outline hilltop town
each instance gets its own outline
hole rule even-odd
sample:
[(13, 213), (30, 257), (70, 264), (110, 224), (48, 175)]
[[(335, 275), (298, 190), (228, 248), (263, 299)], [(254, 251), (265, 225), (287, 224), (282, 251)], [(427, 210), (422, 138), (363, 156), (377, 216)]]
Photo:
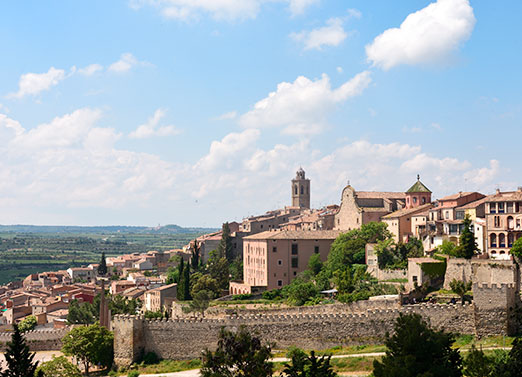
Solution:
[[(395, 279), (404, 283), (404, 294), (432, 280), (419, 266), (426, 263), (441, 263), (428, 257), (448, 243), (458, 245), (467, 218), (476, 241), (478, 260), (511, 261), (510, 249), (522, 233), (521, 218), (522, 190), (485, 195), (477, 192), (459, 192), (449, 196), (434, 200), (431, 191), (419, 178), (404, 192), (377, 192), (359, 191), (349, 185), (342, 190), (340, 205), (333, 204), (321, 209), (311, 209), (311, 181), (300, 168), (291, 182), (291, 205), (237, 222), (227, 222), (231, 258), (242, 260), (242, 281), (230, 281), (227, 292), (221, 291), (220, 295), (258, 295), (266, 291), (276, 290), (288, 285), (308, 268), (308, 261), (316, 253), (324, 263), (327, 259), (333, 242), (342, 234), (375, 222), (385, 223), (395, 243), (407, 243), (413, 239), (422, 242), (423, 255), (409, 259), (408, 268), (392, 270), (379, 267), (379, 260), (373, 243), (367, 243), (365, 261), (368, 273), (381, 281)], [(223, 230), (198, 237), (180, 250), (162, 251), (151, 251), (142, 254), (136, 253), (107, 258), (106, 262), (110, 279), (106, 284), (110, 294), (129, 300), (140, 300), (140, 313), (153, 312), (168, 312), (170, 317), (179, 315), (177, 284), (169, 280), (168, 273), (182, 261), (188, 263), (197, 251), (202, 266), (210, 260), (212, 252), (218, 248), (223, 236)], [(68, 326), (69, 307), (72, 302), (93, 302), (102, 290), (98, 274), (98, 263), (82, 267), (74, 267), (61, 271), (52, 271), (28, 275), (22, 282), (12, 282), (0, 288), (1, 322), (3, 327), (18, 323), (30, 316), (36, 317), (37, 328), (63, 328)], [(471, 281), (471, 265), (453, 273), (461, 280)], [(449, 289), (449, 280), (443, 286)], [(448, 271), (453, 268), (450, 260)], [(485, 283), (496, 283), (492, 280)]]

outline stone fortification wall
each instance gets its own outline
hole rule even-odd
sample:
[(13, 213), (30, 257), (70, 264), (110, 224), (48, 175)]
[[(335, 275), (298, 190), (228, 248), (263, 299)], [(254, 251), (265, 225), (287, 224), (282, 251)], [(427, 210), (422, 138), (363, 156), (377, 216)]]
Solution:
[(476, 335), (480, 337), (492, 335), (511, 335), (516, 332), (517, 326), (516, 319), (513, 314), (517, 297), (515, 284), (483, 284), (475, 283), (473, 286), (474, 304), (474, 319), (476, 330)]
[(475, 259), (469, 260), (461, 258), (449, 258), (447, 261), (447, 267), (444, 282), (444, 289), (450, 289), (450, 282), (455, 279), (467, 282), (471, 281), (486, 284), (512, 284), (517, 282), (518, 271), (515, 263), (510, 260), (485, 260)]
[(450, 291), (450, 284), (454, 279), (457, 280), (467, 282), (465, 283), (472, 281), (472, 269), (471, 260), (466, 259), (462, 258), (447, 258), (447, 266), (445, 275), (443, 288)]
[(244, 325), (251, 331), (256, 332), (267, 342), (275, 342), (277, 347), (284, 348), (292, 345), (308, 349), (323, 349), (339, 345), (380, 342), (384, 339), (385, 333), (393, 330), (394, 321), (400, 313), (414, 312), (420, 314), (434, 327), (460, 333), (474, 333), (473, 310), (472, 305), (444, 305), (430, 304), (424, 305), (405, 306), (400, 308), (369, 310), (363, 313), (311, 314), (273, 314), (238, 316), (216, 319), (178, 319), (146, 321), (142, 317), (116, 316), (113, 323), (115, 334), (115, 360), (118, 365), (129, 365), (140, 353), (152, 351), (162, 358), (169, 359), (183, 359), (199, 357), (204, 348), (215, 349), (219, 332), (222, 327), (234, 330)]
[[(68, 328), (54, 330), (56, 329), (45, 330), (27, 331), (24, 335), (31, 351), (60, 350), (62, 346), (62, 338), (71, 330)], [(0, 351), (5, 351), (7, 343), (11, 341), (11, 332), (0, 333)]]
[[(338, 314), (362, 313), (371, 310), (383, 310), (400, 309), (400, 304), (398, 299), (381, 299), (379, 300), (367, 300), (359, 301), (347, 304), (329, 304), (323, 305), (294, 307), (284, 306), (279, 307), (275, 306), (269, 307), (264, 306), (256, 307), (243, 308), (238, 305), (238, 307), (215, 306), (208, 309), (205, 313), (205, 318), (224, 318), (235, 315), (245, 316), (250, 315), (299, 315)], [(183, 313), (181, 309), (181, 305), (174, 303), (178, 306), (173, 311), (175, 317), (184, 318), (194, 317), (195, 313)]]

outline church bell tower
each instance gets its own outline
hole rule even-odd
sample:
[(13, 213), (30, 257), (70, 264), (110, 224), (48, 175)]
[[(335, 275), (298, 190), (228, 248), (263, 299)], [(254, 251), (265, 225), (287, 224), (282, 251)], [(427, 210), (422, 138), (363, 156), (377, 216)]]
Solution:
[(303, 209), (310, 209), (310, 179), (306, 179), (304, 170), (301, 167), (296, 173), (296, 177), (292, 181), (292, 206), (299, 207)]

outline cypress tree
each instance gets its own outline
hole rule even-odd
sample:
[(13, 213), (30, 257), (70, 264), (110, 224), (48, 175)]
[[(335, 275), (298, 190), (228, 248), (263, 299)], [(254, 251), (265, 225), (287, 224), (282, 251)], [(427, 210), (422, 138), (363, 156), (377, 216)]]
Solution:
[(107, 266), (106, 261), (105, 252), (102, 252), (101, 260), (100, 261), (97, 271), (98, 271), (98, 275), (103, 276), (105, 276), (107, 273)]
[(459, 245), (456, 249), (456, 256), (462, 258), (471, 259), (475, 255), (478, 250), (478, 245), (477, 245), (474, 233), (471, 231), (471, 227), (472, 223), (470, 217), (466, 216), (463, 223), (463, 228), (462, 232), (460, 236)]
[(222, 237), (217, 249), (218, 255), (220, 257), (225, 257), (228, 261), (232, 261), (234, 258), (233, 252), (232, 239), (230, 233), (230, 228), (228, 222), (225, 222), (222, 227)]
[(185, 300), (184, 295), (185, 295), (184, 282), (184, 270), (185, 270), (183, 258), (182, 257), (178, 267), (177, 290), (177, 296), (178, 300), (182, 301)]
[(192, 269), (195, 271), (199, 268), (199, 257), (200, 259), (199, 251), (200, 251), (197, 243), (197, 239), (195, 239), (194, 243), (194, 247), (192, 251), (191, 260)]
[(189, 300), (191, 299), (190, 290), (190, 265), (187, 265), (184, 270), (183, 273), (183, 288), (182, 286), (183, 292), (184, 300)]
[(38, 362), (34, 360), (35, 353), (31, 353), (29, 347), (26, 343), (25, 339), (20, 332), (16, 323), (14, 326), (14, 332), (12, 336), (11, 341), (7, 343), (7, 349), (5, 353), (5, 357), (7, 366), (6, 370), (0, 373), (0, 377), (33, 377), (38, 366)]

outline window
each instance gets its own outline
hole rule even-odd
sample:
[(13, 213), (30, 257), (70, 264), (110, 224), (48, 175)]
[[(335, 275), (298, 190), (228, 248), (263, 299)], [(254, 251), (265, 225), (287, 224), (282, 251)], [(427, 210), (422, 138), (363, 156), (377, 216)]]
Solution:
[(278, 287), (281, 287), (283, 285), (283, 281), (282, 280), (278, 280), (277, 283)]
[(294, 190), (295, 195), (298, 195), (298, 187), (296, 184)]
[(445, 211), (445, 219), (449, 219), (449, 211)]
[(464, 211), (457, 211), (456, 214), (456, 219), (459, 220), (463, 220), (465, 218), (465, 214)]
[(298, 255), (298, 244), (292, 244), (291, 249), (291, 254), (294, 255)]
[(272, 249), (272, 250), (275, 254), (277, 251), (277, 247), (274, 246)]
[(505, 236), (505, 234), (501, 233), (499, 236), (499, 247), (506, 247)]
[(422, 204), (426, 204), (426, 199), (424, 196), (422, 199)]
[(283, 263), (281, 259), (278, 260), (278, 265), (281, 266), (282, 266)]
[(296, 276), (297, 274), (296, 270), (295, 272), (294, 270), (293, 275)]
[(513, 204), (515, 203), (511, 202), (508, 202), (507, 205), (507, 213), (513, 213), (513, 206), (514, 208)]
[(260, 228), (263, 229), (263, 224), (262, 225), (261, 223)]
[(491, 234), (490, 237), (490, 247), (497, 247), (497, 239), (496, 234)]
[(413, 203), (416, 204), (417, 202), (417, 197), (414, 197), (413, 199)]
[(304, 189), (303, 185), (301, 185), (300, 190), (300, 194), (303, 195), (304, 193)]
[(504, 203), (498, 203), (498, 213), (504, 213)]
[(496, 203), (491, 203), (489, 204), (490, 208), (490, 212), (491, 214), (495, 214), (496, 212)]
[(315, 254), (319, 254), (320, 250), (319, 252), (319, 246), (315, 246), (314, 248), (314, 252)]
[(298, 268), (298, 257), (292, 257), (291, 262), (292, 269), (293, 268)]
[(497, 228), (499, 228), (501, 225), (500, 217), (499, 216), (495, 216), (494, 219), (494, 226)]
[(516, 227), (518, 230), (521, 226), (521, 221), (520, 219), (516, 219)]
[(412, 279), (414, 283), (417, 283), (418, 281), (418, 277), (417, 276), (413, 276)]

